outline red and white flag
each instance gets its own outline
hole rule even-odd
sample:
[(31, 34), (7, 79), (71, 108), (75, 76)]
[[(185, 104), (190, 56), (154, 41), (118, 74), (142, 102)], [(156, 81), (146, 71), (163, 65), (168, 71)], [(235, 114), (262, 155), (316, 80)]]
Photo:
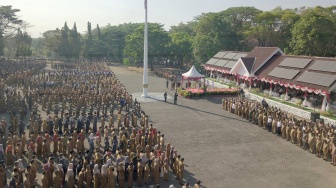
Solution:
[(147, 0), (144, 0), (144, 8), (147, 9)]

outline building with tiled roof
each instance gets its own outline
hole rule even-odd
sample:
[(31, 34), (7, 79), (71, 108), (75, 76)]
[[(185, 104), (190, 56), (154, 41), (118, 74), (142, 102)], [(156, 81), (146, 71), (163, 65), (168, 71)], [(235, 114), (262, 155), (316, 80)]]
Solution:
[(221, 73), (223, 77), (229, 76), (233, 76), (235, 80), (241, 83), (245, 83), (249, 87), (258, 85), (257, 86), (262, 89), (269, 89), (271, 93), (275, 87), (281, 89), (287, 98), (290, 91), (296, 90), (295, 93), (301, 95), (304, 100), (304, 103), (315, 94), (314, 96), (321, 99), (321, 108), (324, 109), (328, 108), (330, 103), (330, 95), (335, 96), (336, 86), (336, 58), (328, 58), (305, 56), (285, 55), (278, 47), (256, 47), (250, 52), (242, 52), (220, 51), (204, 65), (206, 70), (213, 72)]

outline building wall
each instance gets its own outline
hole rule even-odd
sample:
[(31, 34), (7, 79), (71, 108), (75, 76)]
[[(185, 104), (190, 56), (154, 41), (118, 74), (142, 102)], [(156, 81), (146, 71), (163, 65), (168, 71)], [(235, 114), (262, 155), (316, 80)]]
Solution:
[[(245, 97), (250, 98), (248, 99), (254, 100), (260, 102), (264, 99), (270, 106), (273, 106), (281, 109), (281, 110), (299, 117), (304, 118), (310, 120), (311, 116), (311, 113), (300, 109), (298, 108), (292, 107), (275, 101), (265, 98), (259, 96), (251, 93), (246, 93)], [(336, 125), (336, 121), (326, 117), (322, 117), (321, 115), (321, 118), (323, 118), (325, 123)]]

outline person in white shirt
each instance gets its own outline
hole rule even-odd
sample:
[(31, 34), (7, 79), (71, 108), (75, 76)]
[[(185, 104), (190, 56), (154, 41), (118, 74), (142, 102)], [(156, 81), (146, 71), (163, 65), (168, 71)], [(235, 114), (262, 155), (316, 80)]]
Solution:
[(231, 110), (231, 113), (235, 113), (235, 109), (236, 107), (235, 102), (233, 102)]
[(280, 136), (281, 134), (281, 129), (282, 125), (281, 120), (278, 120), (277, 123), (277, 135)]

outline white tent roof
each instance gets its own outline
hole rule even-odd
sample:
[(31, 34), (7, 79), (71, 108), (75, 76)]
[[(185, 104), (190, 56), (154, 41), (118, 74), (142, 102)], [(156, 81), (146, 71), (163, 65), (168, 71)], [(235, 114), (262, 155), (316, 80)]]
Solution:
[(191, 69), (187, 72), (183, 74), (182, 75), (183, 78), (204, 78), (205, 76), (199, 73), (194, 66), (194, 64)]

